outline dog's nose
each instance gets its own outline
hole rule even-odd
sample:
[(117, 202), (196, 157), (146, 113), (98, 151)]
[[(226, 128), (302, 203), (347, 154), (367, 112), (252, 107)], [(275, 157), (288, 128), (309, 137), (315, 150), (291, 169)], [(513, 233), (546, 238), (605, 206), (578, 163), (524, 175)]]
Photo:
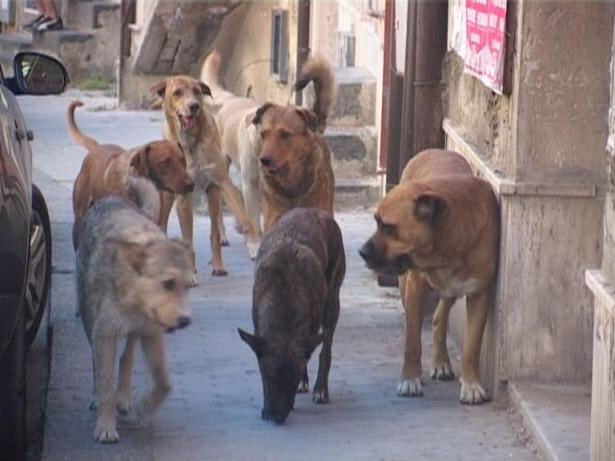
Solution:
[(187, 327), (191, 322), (191, 318), (187, 316), (180, 316), (178, 320), (177, 328), (179, 328), (179, 329)]
[(360, 256), (367, 262), (371, 259), (373, 250), (373, 245), (369, 239), (358, 251)]
[(194, 183), (191, 181), (190, 181), (185, 184), (185, 191), (188, 192), (192, 192), (194, 189)]
[(265, 156), (260, 158), (260, 162), (262, 166), (267, 167), (271, 166), (273, 163), (273, 158), (269, 156)]
[(191, 113), (193, 114), (197, 113), (200, 108), (200, 104), (196, 102), (191, 102), (188, 107)]

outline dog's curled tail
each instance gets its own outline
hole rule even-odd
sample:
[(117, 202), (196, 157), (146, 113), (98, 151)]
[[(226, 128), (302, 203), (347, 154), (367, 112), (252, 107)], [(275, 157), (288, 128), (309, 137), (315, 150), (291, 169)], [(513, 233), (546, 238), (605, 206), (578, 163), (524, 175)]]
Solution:
[(298, 78), (294, 86), (295, 91), (299, 91), (305, 88), (311, 80), (314, 85), (315, 98), (312, 108), (318, 119), (318, 130), (322, 132), (325, 130), (329, 113), (334, 102), (335, 94), (335, 81), (332, 69), (330, 64), (324, 57), (318, 56), (313, 56), (306, 61)]
[(93, 150), (99, 146), (98, 142), (92, 138), (87, 136), (80, 131), (76, 124), (74, 112), (75, 113), (75, 108), (83, 106), (83, 102), (77, 100), (73, 100), (70, 104), (68, 108), (67, 115), (67, 119), (68, 131), (71, 137), (76, 143), (81, 145), (89, 150)]

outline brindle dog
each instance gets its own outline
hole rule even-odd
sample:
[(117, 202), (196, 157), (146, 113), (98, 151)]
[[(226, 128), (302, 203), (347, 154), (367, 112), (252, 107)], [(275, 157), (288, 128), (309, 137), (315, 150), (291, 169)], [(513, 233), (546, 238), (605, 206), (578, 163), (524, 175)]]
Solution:
[(253, 306), (252, 311), (255, 334), (251, 335), (239, 329), (240, 336), (256, 353), (263, 383), (264, 402), (261, 418), (279, 423), (284, 422), (293, 406), (297, 392), (308, 392), (308, 378), (306, 364), (315, 348), (322, 342), (317, 378), (312, 397), (315, 403), (329, 403), (328, 377), (331, 364), (331, 351), (333, 336), (339, 314), (339, 292), (345, 273), (345, 257), (341, 232), (331, 214), (317, 209), (298, 208), (288, 212), (264, 238), (258, 252), (253, 293)]

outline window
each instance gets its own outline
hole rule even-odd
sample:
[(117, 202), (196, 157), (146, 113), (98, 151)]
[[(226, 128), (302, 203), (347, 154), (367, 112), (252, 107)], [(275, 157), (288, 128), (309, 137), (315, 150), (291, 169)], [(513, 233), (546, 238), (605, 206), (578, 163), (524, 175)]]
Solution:
[(283, 10), (274, 10), (272, 16), (271, 56), (271, 74), (276, 77), (279, 82), (287, 83), (288, 59), (288, 12)]

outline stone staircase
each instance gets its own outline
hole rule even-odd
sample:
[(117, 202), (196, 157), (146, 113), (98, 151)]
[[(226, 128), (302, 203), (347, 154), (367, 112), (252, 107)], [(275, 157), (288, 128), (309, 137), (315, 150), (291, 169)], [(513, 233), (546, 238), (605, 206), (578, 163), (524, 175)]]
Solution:
[(64, 18), (64, 30), (37, 32), (21, 31), (0, 35), (0, 61), (5, 71), (9, 68), (16, 52), (31, 49), (49, 52), (59, 57), (67, 67), (72, 82), (76, 83), (90, 77), (99, 77), (110, 82), (115, 81), (117, 77), (117, 68), (120, 49), (120, 33), (121, 21), (119, 0), (70, 0)]
[[(345, 208), (357, 206), (371, 207), (378, 201), (380, 190), (377, 174), (377, 155), (378, 131), (375, 125), (376, 91), (376, 80), (366, 68), (350, 67), (335, 69), (335, 76), (338, 87), (335, 101), (325, 134), (325, 138), (333, 154), (333, 165), (336, 181), (336, 208)], [(308, 93), (305, 98), (308, 105), (313, 96)]]

